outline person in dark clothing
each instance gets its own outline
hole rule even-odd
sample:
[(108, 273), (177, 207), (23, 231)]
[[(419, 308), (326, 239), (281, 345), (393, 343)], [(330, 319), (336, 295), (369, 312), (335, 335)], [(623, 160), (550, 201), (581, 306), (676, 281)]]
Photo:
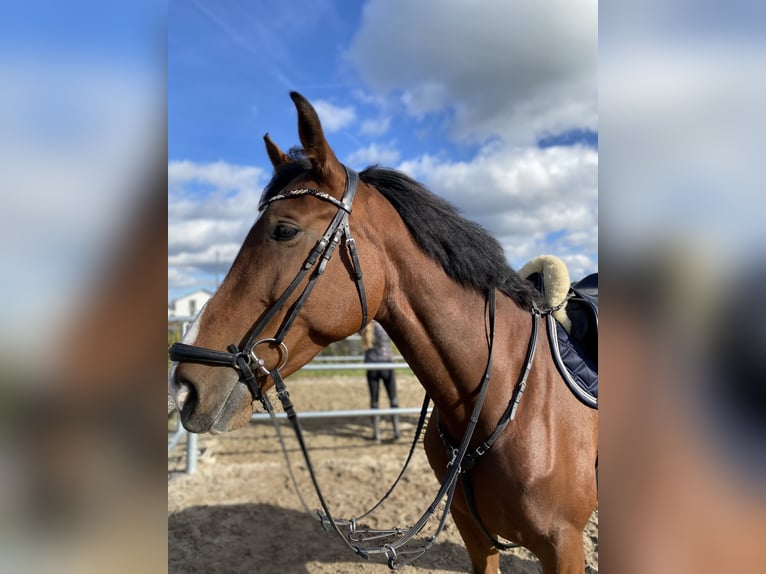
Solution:
[[(365, 353), (365, 363), (389, 363), (393, 361), (393, 353), (390, 339), (385, 331), (379, 323), (372, 321), (365, 328), (362, 334), (362, 340)], [(398, 404), (395, 375), (393, 369), (372, 369), (367, 371), (367, 379), (370, 395), (370, 404), (373, 409), (379, 408), (379, 383), (383, 382), (392, 408), (397, 408)], [(374, 416), (373, 421), (373, 439), (380, 442), (379, 416)], [(395, 440), (400, 437), (399, 422), (398, 415), (393, 415), (392, 421)]]

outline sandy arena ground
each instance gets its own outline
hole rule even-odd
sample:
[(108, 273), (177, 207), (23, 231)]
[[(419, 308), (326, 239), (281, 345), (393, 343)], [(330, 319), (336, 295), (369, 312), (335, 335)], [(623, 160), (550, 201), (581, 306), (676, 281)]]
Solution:
[[(178, 574), (256, 573), (311, 574), (382, 573), (390, 571), (380, 558), (370, 562), (360, 559), (331, 532), (325, 532), (315, 518), (306, 514), (293, 488), (284, 458), (271, 423), (258, 423), (222, 436), (200, 435), (199, 444), (201, 454), (196, 475), (184, 475), (185, 455), (184, 443), (175, 447), (168, 457), (168, 572)], [(350, 517), (364, 512), (383, 495), (400, 470), (410, 446), (417, 415), (402, 417), (402, 440), (392, 441), (391, 424), (385, 419), (381, 422), (382, 442), (373, 442), (371, 422), (367, 418), (306, 420), (302, 423), (321, 487), (335, 517)], [(384, 527), (409, 525), (420, 518), (439, 488), (420, 444), (402, 483), (368, 524)], [(358, 376), (299, 378), (287, 381), (297, 411), (367, 408), (369, 399), (365, 380)], [(470, 561), (450, 516), (436, 544), (414, 564), (403, 568), (403, 572), (444, 574), (470, 571)], [(301, 492), (312, 510), (319, 507), (292, 431), (285, 421), (282, 428)], [(530, 552), (520, 549), (502, 553), (501, 572), (522, 574), (541, 572), (539, 564)], [(420, 407), (424, 393), (414, 376), (398, 376), (400, 407)], [(598, 511), (594, 513), (584, 535), (588, 574), (598, 570)], [(388, 406), (386, 396), (381, 397), (381, 406)]]

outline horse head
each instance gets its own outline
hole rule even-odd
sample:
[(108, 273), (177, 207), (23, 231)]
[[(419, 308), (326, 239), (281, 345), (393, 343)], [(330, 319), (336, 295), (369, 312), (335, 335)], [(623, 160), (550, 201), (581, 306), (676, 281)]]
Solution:
[[(327, 142), (316, 111), (304, 97), (295, 92), (290, 93), (297, 110), (299, 137), (304, 150), (299, 154), (287, 155), (265, 134), (266, 150), (275, 171), (261, 198), (259, 214), (223, 282), (184, 335), (187, 354), (177, 352), (169, 377), (169, 391), (176, 399), (184, 426), (192, 432), (224, 432), (245, 425), (251, 417), (253, 400), (274, 384), (273, 370), (286, 377), (311, 360), (322, 348), (361, 329), (375, 315), (384, 293), (382, 268), (374, 258), (373, 239), (365, 214), (371, 195), (355, 173), (342, 166)], [(243, 384), (244, 370), (253, 373), (249, 384)], [(216, 361), (203, 360), (212, 355)]]

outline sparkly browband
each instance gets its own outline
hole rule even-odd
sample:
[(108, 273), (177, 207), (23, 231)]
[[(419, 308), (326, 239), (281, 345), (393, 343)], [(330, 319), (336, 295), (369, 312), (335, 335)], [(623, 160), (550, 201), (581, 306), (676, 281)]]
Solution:
[(299, 189), (291, 190), (277, 195), (267, 200), (260, 203), (258, 208), (261, 212), (270, 204), (275, 201), (297, 197), (305, 195), (311, 195), (321, 200), (326, 201), (347, 212), (347, 213), (351, 213), (351, 206), (340, 201), (326, 193), (314, 188), (301, 188)]

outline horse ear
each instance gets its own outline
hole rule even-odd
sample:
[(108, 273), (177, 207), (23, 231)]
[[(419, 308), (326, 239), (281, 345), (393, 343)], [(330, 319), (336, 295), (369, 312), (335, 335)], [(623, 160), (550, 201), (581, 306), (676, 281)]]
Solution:
[(297, 92), (293, 91), (290, 95), (296, 107), (298, 114), (298, 124), (299, 136), (306, 155), (311, 162), (313, 167), (319, 174), (327, 176), (340, 167), (340, 163), (327, 142), (317, 113), (307, 99)]
[(281, 150), (271, 139), (268, 133), (266, 133), (263, 138), (265, 143), (266, 150), (272, 164), (275, 169), (280, 165), (289, 161), (290, 161), (290, 157)]

